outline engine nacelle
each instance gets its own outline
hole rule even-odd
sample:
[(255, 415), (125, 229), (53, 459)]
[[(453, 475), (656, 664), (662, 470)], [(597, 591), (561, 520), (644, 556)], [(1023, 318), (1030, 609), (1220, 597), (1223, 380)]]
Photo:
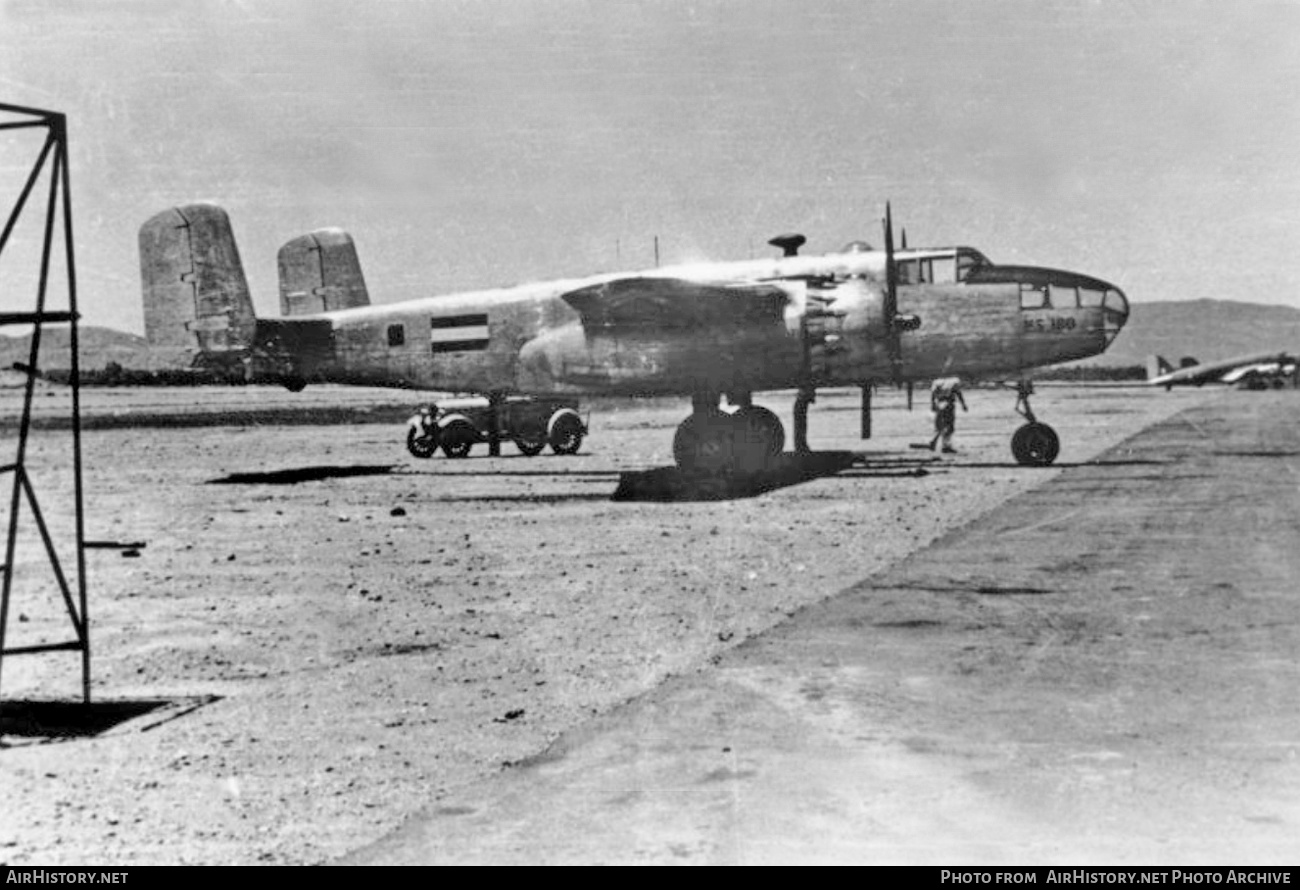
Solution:
[(823, 287), (809, 286), (805, 292), (802, 331), (808, 352), (810, 371), (814, 385), (853, 384), (888, 373), (889, 363), (886, 342), (887, 329), (884, 313), (884, 296), (876, 284), (860, 278), (853, 278)]

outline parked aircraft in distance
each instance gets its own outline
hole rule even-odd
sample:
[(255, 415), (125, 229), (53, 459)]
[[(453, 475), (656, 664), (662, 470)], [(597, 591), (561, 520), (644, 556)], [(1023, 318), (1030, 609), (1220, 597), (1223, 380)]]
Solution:
[[(829, 255), (799, 255), (804, 235), (781, 235), (769, 241), (784, 255), (766, 259), (671, 266), (371, 305), (352, 239), (340, 229), (322, 229), (289, 241), (279, 251), (281, 318), (256, 318), (227, 214), (215, 204), (197, 203), (166, 210), (144, 223), (140, 235), (146, 332), (152, 344), (192, 348), (199, 363), (244, 367), (254, 379), (272, 379), (298, 390), (308, 381), (385, 385), (484, 394), (499, 402), (509, 395), (609, 394), (691, 396), (693, 411), (676, 429), (672, 450), (680, 468), (703, 471), (744, 471), (761, 467), (785, 448), (785, 430), (774, 413), (751, 402), (754, 391), (795, 389), (795, 450), (807, 451), (807, 409), (818, 387), (861, 386), (863, 436), (869, 436), (872, 386), (956, 375), (968, 378), (1019, 375), (1028, 369), (1100, 354), (1127, 321), (1129, 302), (1118, 287), (1094, 277), (1046, 268), (996, 265), (972, 247), (895, 250), (888, 206), (882, 251), (856, 241)], [(1031, 418), (1027, 384), (1020, 393), (1028, 422), (1013, 436), (1012, 453), (1023, 464), (1051, 464), (1060, 448), (1055, 431)]]
[(1202, 386), (1207, 383), (1224, 383), (1246, 389), (1259, 390), (1297, 385), (1297, 358), (1290, 353), (1273, 351), (1235, 357), (1206, 364), (1198, 364), (1194, 358), (1184, 358), (1176, 370), (1162, 356), (1151, 356), (1148, 361), (1148, 385), (1165, 386), (1168, 391), (1175, 385), (1191, 385)]

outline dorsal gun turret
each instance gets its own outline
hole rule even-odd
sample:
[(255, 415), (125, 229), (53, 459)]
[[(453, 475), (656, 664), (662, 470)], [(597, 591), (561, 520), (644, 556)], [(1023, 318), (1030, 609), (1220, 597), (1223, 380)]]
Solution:
[(776, 236), (768, 241), (770, 245), (782, 249), (784, 257), (793, 257), (798, 255), (798, 249), (805, 244), (807, 239), (803, 234), (791, 233)]

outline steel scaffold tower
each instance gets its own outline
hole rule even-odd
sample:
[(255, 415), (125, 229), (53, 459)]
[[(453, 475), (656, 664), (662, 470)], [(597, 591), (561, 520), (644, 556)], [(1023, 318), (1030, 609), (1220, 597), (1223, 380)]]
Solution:
[[(44, 172), (48, 172), (48, 193), (43, 224), (39, 274), (33, 312), (0, 311), (0, 325), (24, 325), (32, 328), (29, 360), (23, 369), (27, 375), (14, 462), (0, 466), (0, 476), (13, 473), (0, 593), (0, 671), (7, 656), (52, 651), (77, 651), (81, 652), (83, 702), (90, 703), (90, 664), (91, 654), (87, 600), (80, 409), (78, 319), (68, 159), (66, 117), (60, 113), (0, 103), (0, 130), (44, 129), (46, 138), (0, 233), (0, 257), (4, 252), (16, 225)], [(47, 324), (69, 324), (72, 453), (76, 567), (71, 582), (65, 572), (26, 465), (35, 383), (39, 370), (43, 328)], [(18, 528), (25, 502), (31, 514), (76, 636), (70, 641), (5, 648), (5, 642), (13, 590)], [(61, 230), (68, 305), (67, 311), (46, 310), (51, 262), (56, 252), (56, 222)]]

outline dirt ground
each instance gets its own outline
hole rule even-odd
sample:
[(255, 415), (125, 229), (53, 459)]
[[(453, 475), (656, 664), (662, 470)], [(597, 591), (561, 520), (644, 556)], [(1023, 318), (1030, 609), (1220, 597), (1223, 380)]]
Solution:
[[(61, 736), (17, 719), (29, 702), (74, 700), (81, 688), (77, 656), (61, 653), (6, 658), (0, 689), (6, 709), (0, 752), (0, 861), (16, 864), (297, 864), (327, 861), (374, 840), (454, 790), (543, 750), (558, 734), (711, 660), (797, 611), (852, 586), (1057, 472), (1015, 467), (1007, 443), (1017, 422), (1010, 391), (968, 391), (971, 412), (958, 416), (959, 455), (941, 461), (908, 445), (929, 439), (930, 419), (922, 403), (910, 415), (896, 392), (878, 396), (875, 439), (859, 442), (854, 395), (823, 393), (811, 415), (813, 447), (865, 451), (863, 466), (749, 498), (674, 502), (613, 501), (621, 473), (668, 465), (672, 430), (688, 410), (681, 400), (593, 405), (592, 434), (578, 456), (523, 458), (508, 444), (502, 457), (420, 461), (405, 454), (400, 416), (420, 395), (318, 387), (296, 396), (272, 390), (148, 391), (86, 390), (83, 413), (117, 420), (83, 434), (88, 539), (144, 543), (136, 550), (92, 550), (88, 559), (96, 714), (125, 717), (100, 731)], [(1063, 436), (1060, 466), (1083, 462), (1210, 393), (1043, 386), (1034, 409)], [(7, 645), (69, 637), (34, 537), (22, 529)], [(66, 431), (42, 429), (30, 444), (34, 483), (56, 539), (69, 530)], [(233, 425), (169, 426), (166, 417), (240, 410)], [(382, 423), (312, 424), (342, 403)], [(761, 400), (789, 422), (789, 398)], [(42, 402), (43, 415), (58, 415), (61, 395)], [(124, 426), (133, 415), (149, 415), (150, 426)], [(13, 417), (14, 396), (6, 392), (0, 402)]]

